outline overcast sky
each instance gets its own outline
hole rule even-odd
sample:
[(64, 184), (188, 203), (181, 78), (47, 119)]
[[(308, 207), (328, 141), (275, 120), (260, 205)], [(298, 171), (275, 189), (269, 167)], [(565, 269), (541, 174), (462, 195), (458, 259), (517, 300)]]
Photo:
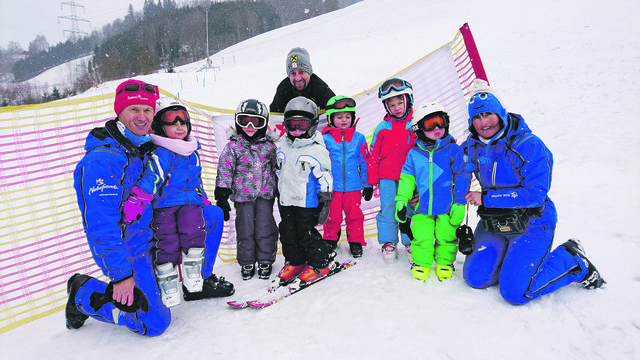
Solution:
[[(136, 12), (141, 11), (145, 0), (0, 0), (0, 47), (7, 49), (9, 41), (18, 41), (24, 50), (28, 50), (29, 43), (34, 40), (37, 35), (44, 35), (51, 46), (67, 40), (64, 30), (72, 30), (71, 20), (58, 19), (59, 16), (71, 17), (71, 8), (75, 8), (76, 17), (88, 20), (90, 22), (78, 21), (79, 30), (90, 33), (94, 30), (100, 30), (103, 25), (110, 23), (119, 18), (123, 19), (127, 12), (130, 3)], [(67, 4), (73, 3), (84, 7), (77, 6), (73, 7)]]

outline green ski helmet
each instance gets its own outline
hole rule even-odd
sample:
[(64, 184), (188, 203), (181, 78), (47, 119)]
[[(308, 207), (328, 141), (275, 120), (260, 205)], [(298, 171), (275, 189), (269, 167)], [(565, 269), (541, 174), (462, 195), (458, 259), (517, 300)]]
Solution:
[(334, 113), (341, 112), (351, 112), (351, 123), (350, 127), (354, 126), (356, 118), (355, 114), (356, 108), (356, 104), (355, 100), (346, 96), (342, 95), (337, 95), (329, 99), (326, 106), (326, 112), (328, 125), (331, 127), (335, 127), (332, 117)]

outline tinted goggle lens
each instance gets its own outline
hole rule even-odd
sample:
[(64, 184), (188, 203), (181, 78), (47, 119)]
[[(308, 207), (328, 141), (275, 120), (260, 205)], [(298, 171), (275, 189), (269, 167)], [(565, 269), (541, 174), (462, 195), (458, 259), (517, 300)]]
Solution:
[(261, 117), (258, 117), (241, 115), (236, 117), (236, 123), (240, 126), (244, 128), (250, 125), (254, 127), (255, 129), (259, 129), (263, 128), (266, 124), (266, 119)]
[(167, 125), (174, 125), (179, 122), (184, 125), (190, 123), (190, 118), (187, 111), (181, 109), (179, 110), (171, 110), (164, 112), (161, 116), (161, 120)]
[(155, 86), (147, 83), (140, 85), (142, 84), (135, 83), (131, 83), (126, 85), (119, 90), (116, 95), (118, 95), (124, 91), (129, 92), (136, 92), (140, 91), (142, 85), (142, 89), (148, 93), (152, 94), (156, 94), (157, 90)]
[(424, 131), (431, 131), (435, 130), (436, 127), (443, 129), (445, 128), (445, 120), (441, 117), (437, 117), (425, 120), (420, 123), (420, 128)]
[(285, 126), (287, 130), (291, 131), (296, 129), (302, 131), (306, 131), (312, 127), (313, 123), (310, 119), (302, 118), (290, 118), (284, 120)]
[(339, 110), (347, 108), (352, 108), (356, 106), (356, 103), (354, 99), (348, 98), (344, 98), (338, 100), (333, 104), (327, 107), (327, 110), (333, 110), (331, 109)]
[(386, 95), (392, 90), (399, 91), (403, 90), (407, 88), (411, 88), (412, 90), (412, 86), (406, 81), (401, 79), (394, 78), (386, 81), (380, 86), (379, 91), (379, 96)]

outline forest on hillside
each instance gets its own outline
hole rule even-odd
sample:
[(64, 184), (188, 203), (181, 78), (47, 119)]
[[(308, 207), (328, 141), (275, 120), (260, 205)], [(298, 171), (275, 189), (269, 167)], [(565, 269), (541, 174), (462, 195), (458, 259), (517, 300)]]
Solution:
[[(24, 51), (10, 43), (7, 49), (0, 48), (0, 78), (3, 82), (0, 102), (2, 106), (20, 105), (50, 101), (82, 92), (94, 85), (109, 80), (150, 73), (160, 70), (172, 72), (175, 67), (202, 59), (238, 42), (271, 30), (333, 11), (358, 1), (332, 0), (268, 0), (254, 1), (242, 0), (218, 2), (198, 0), (178, 8), (175, 0), (145, 0), (142, 12), (135, 12), (130, 4), (128, 14), (85, 37), (49, 46), (44, 36), (39, 36), (29, 45), (29, 51)], [(19, 84), (55, 66), (88, 55), (93, 55), (73, 84), (61, 89), (56, 87), (49, 94)]]

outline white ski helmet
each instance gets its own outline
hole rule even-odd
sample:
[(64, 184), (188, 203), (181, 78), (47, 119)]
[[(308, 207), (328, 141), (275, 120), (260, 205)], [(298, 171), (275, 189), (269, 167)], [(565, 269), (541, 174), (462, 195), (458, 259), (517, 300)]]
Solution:
[(424, 121), (437, 117), (441, 117), (444, 121), (444, 128), (445, 132), (444, 136), (448, 135), (450, 119), (446, 110), (442, 105), (437, 102), (429, 102), (421, 105), (414, 110), (411, 123), (412, 123), (411, 129), (421, 141), (426, 141), (426, 137), (424, 135)]
[(413, 92), (412, 85), (407, 81), (403, 79), (399, 78), (390, 78), (381, 84), (378, 90), (378, 97), (383, 103), (388, 113), (389, 113), (386, 102), (387, 99), (400, 95), (405, 95), (408, 102), (406, 108), (405, 113), (403, 117), (409, 112), (413, 105)]
[(184, 119), (180, 117), (186, 124), (188, 129), (187, 136), (191, 133), (191, 128), (190, 117), (186, 107), (182, 104), (179, 100), (168, 97), (160, 97), (156, 102), (156, 112), (154, 116), (151, 128), (154, 134), (165, 137), (167, 136), (163, 126), (169, 124), (162, 120), (162, 115), (166, 112), (172, 110), (184, 110)]

